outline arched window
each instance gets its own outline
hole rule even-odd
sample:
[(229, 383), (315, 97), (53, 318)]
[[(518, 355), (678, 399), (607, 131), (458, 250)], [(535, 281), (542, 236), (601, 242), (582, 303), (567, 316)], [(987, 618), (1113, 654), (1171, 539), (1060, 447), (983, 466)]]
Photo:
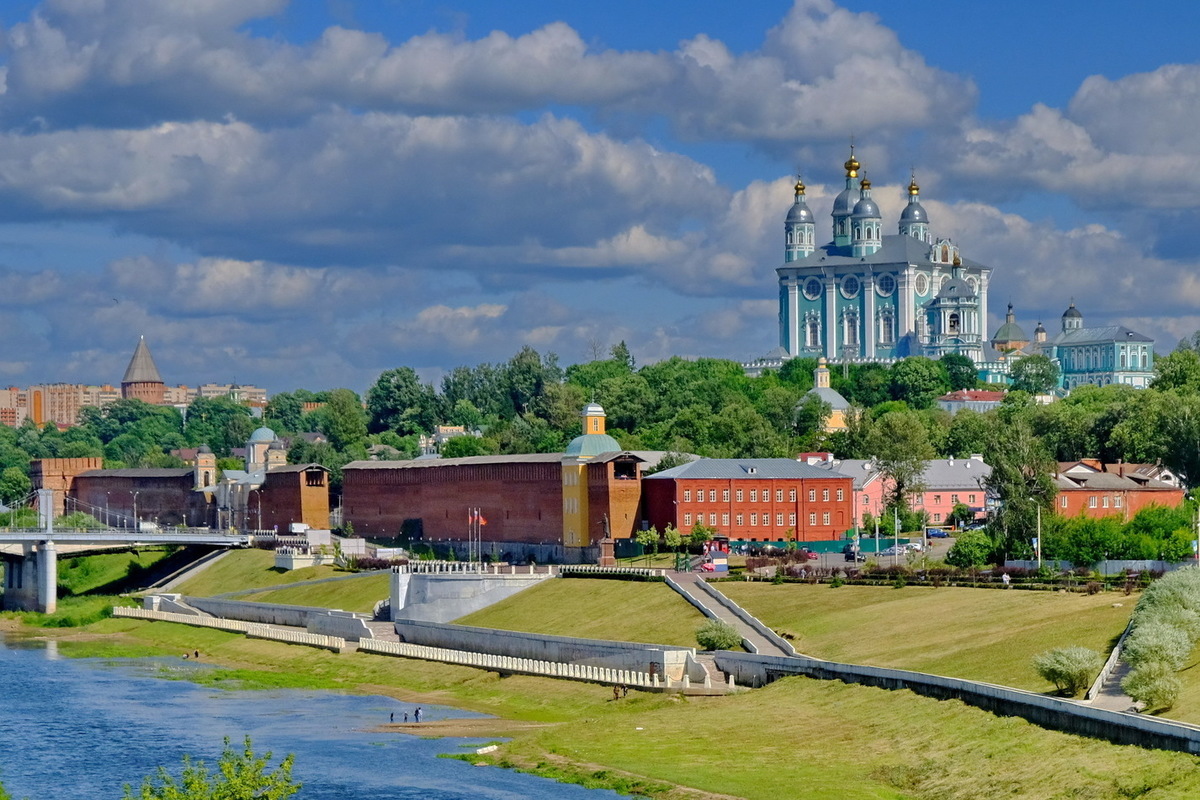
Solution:
[(948, 323), (947, 332), (951, 334), (956, 334), (960, 333), (960, 317), (958, 313), (951, 313), (948, 317)]
[(806, 347), (819, 347), (820, 343), (820, 325), (819, 321), (815, 319), (811, 319), (806, 326)]
[(878, 342), (882, 345), (891, 345), (895, 343), (894, 322), (894, 317), (890, 308), (885, 308), (880, 312), (878, 323)]

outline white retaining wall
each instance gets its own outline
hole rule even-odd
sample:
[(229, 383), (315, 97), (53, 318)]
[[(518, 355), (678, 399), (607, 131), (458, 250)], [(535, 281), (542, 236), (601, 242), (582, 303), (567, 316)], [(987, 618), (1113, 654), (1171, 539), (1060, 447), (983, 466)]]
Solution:
[(254, 623), (300, 628), (353, 641), (374, 635), (366, 624), (371, 618), (367, 615), (314, 607), (248, 602), (215, 598), (185, 597), (187, 604), (215, 617), (243, 620)]
[(764, 637), (781, 649), (785, 654), (796, 655), (794, 647), (770, 628), (722, 593), (703, 580), (695, 582), (700, 589)]
[(634, 687), (653, 690), (692, 691), (699, 693), (720, 693), (732, 687), (720, 685), (714, 687), (708, 677), (698, 682), (685, 675), (675, 681), (668, 677), (662, 680), (649, 672), (525, 658), (380, 640), (373, 640), (360, 643), (360, 651), (447, 663), (508, 673), (516, 673)]
[(431, 571), (414, 571), (402, 566), (393, 567), (391, 581), (391, 612), (393, 620), (420, 620), (434, 622), (448, 622), (487, 607), (554, 576), (546, 573), (498, 574), (461, 570)]
[(1073, 701), (1001, 686), (909, 671), (824, 661), (803, 656), (781, 657), (719, 651), (716, 656), (716, 664), (740, 685), (761, 686), (772, 680), (789, 675), (803, 675), (813, 678), (838, 680), (890, 689), (908, 689), (916, 693), (941, 699), (957, 699), (1000, 715), (1021, 717), (1041, 726), (1121, 743), (1200, 754), (1200, 727), (1153, 717), (1095, 708)]
[(158, 621), (165, 621), (241, 633), (253, 638), (267, 639), (289, 643), (307, 645), (341, 652), (347, 648), (346, 640), (342, 638), (277, 628), (266, 625), (248, 622), (241, 620), (206, 617), (151, 610), (142, 608), (114, 607), (113, 616)]
[(397, 620), (393, 626), (404, 642), (454, 650), (469, 651), (526, 659), (627, 670), (649, 671), (651, 662), (657, 674), (679, 680), (688, 672), (688, 656), (694, 656), (694, 649), (664, 645), (631, 643), (548, 635), (411, 620)]
[(1119, 661), (1125, 642), (1133, 627), (1132, 617), (1103, 666), (1097, 677), (1085, 694), (1085, 699), (1089, 701), (1094, 700), (1099, 694), (1104, 684)]

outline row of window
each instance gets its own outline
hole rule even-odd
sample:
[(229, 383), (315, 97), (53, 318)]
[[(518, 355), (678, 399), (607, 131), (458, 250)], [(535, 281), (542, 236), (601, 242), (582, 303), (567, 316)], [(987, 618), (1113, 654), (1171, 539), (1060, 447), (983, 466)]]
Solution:
[[(1123, 498), (1119, 495), (1110, 496), (1106, 495), (1098, 497), (1095, 495), (1088, 496), (1088, 507), (1093, 509), (1099, 507), (1106, 508), (1110, 508), (1110, 499), (1112, 508), (1122, 508)], [(1061, 496), (1060, 503), (1061, 508), (1067, 508), (1068, 502), (1067, 496), (1065, 494)], [(1098, 507), (1098, 500), (1100, 504)]]
[[(922, 495), (917, 495), (912, 498), (912, 505), (917, 506), (924, 505), (924, 499)], [(932, 496), (931, 505), (940, 505), (942, 502), (942, 495), (936, 494)], [(973, 493), (967, 496), (967, 504), (974, 506), (977, 501), (977, 495)], [(957, 504), (961, 502), (959, 494), (950, 494), (950, 503)], [(862, 506), (868, 506), (870, 498), (865, 493), (862, 497)]]
[[(770, 527), (772, 523), (772, 515), (768, 513), (752, 513), (748, 515), (750, 527), (759, 527), (761, 522), (761, 527)], [(683, 524), (686, 529), (694, 523), (705, 524), (705, 513), (694, 514), (686, 512), (683, 516)], [(737, 513), (734, 518), (736, 527), (745, 527), (747, 514)], [(785, 514), (777, 512), (774, 516), (774, 527), (784, 527)], [(711, 526), (717, 526), (718, 513), (707, 513), (707, 523)], [(796, 524), (797, 514), (793, 512), (786, 515), (787, 519), (787, 525), (794, 528)], [(730, 523), (730, 513), (721, 513), (720, 518), (720, 525), (727, 527)], [(808, 514), (808, 525), (813, 526), (817, 525), (818, 515), (815, 511)], [(822, 525), (829, 525), (831, 518), (830, 512), (823, 512), (820, 516)]]
[[(759, 489), (749, 489), (749, 502), (759, 502), (760, 493)], [(764, 488), (761, 492), (761, 502), (771, 502), (771, 490)], [(788, 502), (797, 502), (797, 491), (794, 487), (787, 491)], [(735, 490), (736, 502), (745, 502), (745, 490), (741, 488)], [(695, 490), (695, 501), (699, 503), (705, 502), (705, 490)], [(709, 489), (707, 493), (708, 502), (717, 502), (717, 489)], [(775, 502), (783, 503), (785, 490), (775, 489)], [(684, 489), (683, 494), (683, 502), (692, 502), (693, 496), (692, 490)], [(830, 501), (831, 495), (830, 489), (821, 489), (821, 500), (826, 502)], [(722, 502), (730, 502), (731, 490), (727, 488), (722, 490)], [(817, 489), (809, 489), (808, 498), (810, 502), (817, 502)], [(837, 502), (844, 502), (844, 489), (838, 488), (835, 493)]]

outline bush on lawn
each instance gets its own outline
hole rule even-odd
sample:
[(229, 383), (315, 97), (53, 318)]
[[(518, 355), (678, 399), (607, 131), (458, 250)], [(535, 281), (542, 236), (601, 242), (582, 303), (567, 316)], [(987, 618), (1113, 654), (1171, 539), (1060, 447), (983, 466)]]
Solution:
[(1102, 665), (1101, 655), (1090, 649), (1078, 646), (1047, 651), (1034, 657), (1034, 666), (1039, 675), (1054, 684), (1060, 693), (1073, 697), (1088, 687)]
[(1174, 705), (1182, 688), (1182, 683), (1171, 665), (1161, 662), (1147, 662), (1135, 668), (1122, 680), (1121, 685), (1124, 692), (1135, 700), (1144, 703), (1148, 710), (1156, 710), (1167, 709)]
[(717, 620), (709, 620), (696, 630), (696, 638), (698, 643), (703, 650), (729, 650), (740, 646), (742, 638), (738, 631), (730, 624)]

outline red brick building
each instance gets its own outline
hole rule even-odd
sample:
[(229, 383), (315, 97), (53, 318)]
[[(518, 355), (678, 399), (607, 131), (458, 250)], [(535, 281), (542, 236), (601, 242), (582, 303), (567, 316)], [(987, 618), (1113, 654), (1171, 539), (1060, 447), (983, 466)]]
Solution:
[(260, 530), (278, 530), (285, 533), (291, 523), (304, 523), (315, 529), (326, 529), (330, 523), (330, 507), (328, 469), (318, 464), (275, 466), (266, 471), (261, 487), (252, 493), (254, 505), (247, 507), (251, 522), (257, 524)]
[(661, 531), (668, 523), (685, 532), (700, 522), (733, 539), (751, 541), (825, 541), (839, 539), (853, 524), (853, 483), (850, 477), (789, 459), (702, 459), (646, 477), (642, 480), (646, 517)]
[(1117, 516), (1127, 521), (1144, 508), (1154, 505), (1174, 507), (1183, 502), (1185, 495), (1183, 488), (1133, 472), (1124, 474), (1100, 471), (1080, 462), (1053, 476), (1058, 493), (1055, 499), (1055, 510), (1059, 515), (1068, 517), (1082, 515), (1093, 518)]
[[(396, 536), (408, 519), (408, 531), (418, 524), (424, 540), (466, 539), (469, 508), (479, 508), (486, 522), (480, 534), (487, 542), (557, 544), (564, 540), (564, 507), (571, 513), (578, 507), (585, 517), (585, 539), (575, 546), (589, 547), (605, 536), (605, 520), (613, 538), (628, 538), (637, 526), (640, 497), (640, 457), (631, 453), (616, 451), (596, 455), (581, 463), (560, 453), (389, 461), (355, 461), (343, 467), (343, 515), (360, 535)], [(565, 485), (564, 466), (581, 467), (583, 477), (579, 484)], [(564, 490), (571, 493), (579, 486), (586, 502), (564, 503)]]

